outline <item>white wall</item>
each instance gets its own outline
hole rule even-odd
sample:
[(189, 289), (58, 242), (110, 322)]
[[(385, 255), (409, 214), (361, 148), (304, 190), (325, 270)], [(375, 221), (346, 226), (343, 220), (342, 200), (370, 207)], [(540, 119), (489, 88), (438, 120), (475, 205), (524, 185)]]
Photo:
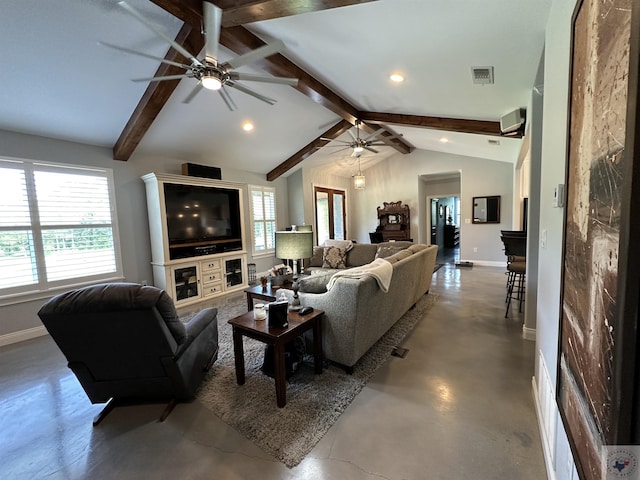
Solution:
[[(542, 142), (542, 155), (539, 222), (540, 234), (540, 243), (538, 267), (538, 297), (536, 313), (536, 345), (539, 352), (536, 363), (536, 381), (538, 392), (547, 391), (552, 398), (549, 409), (540, 420), (542, 425), (548, 426), (544, 436), (549, 438), (548, 466), (557, 480), (577, 479), (565, 433), (558, 414), (555, 398), (556, 372), (559, 328), (563, 229), (563, 209), (552, 207), (553, 186), (564, 182), (565, 177), (567, 140), (571, 19), (577, 0), (553, 0), (546, 32)], [(549, 385), (545, 386), (539, 385), (545, 381), (544, 365), (548, 373)], [(539, 398), (541, 405), (549, 399)]]
[[(356, 240), (364, 242), (369, 242), (368, 233), (375, 230), (377, 223), (376, 207), (387, 201), (401, 201), (410, 206), (411, 216), (411, 234), (414, 240), (423, 243), (430, 241), (426, 232), (426, 206), (424, 198), (429, 195), (428, 186), (421, 185), (420, 176), (424, 175), (450, 173), (454, 171), (460, 171), (461, 225), (461, 259), (481, 263), (505, 265), (505, 258), (500, 239), (500, 229), (512, 229), (513, 179), (513, 164), (445, 153), (422, 150), (417, 150), (407, 155), (397, 154), (365, 171), (367, 185), (365, 190), (359, 192), (355, 205), (355, 224)], [(466, 224), (464, 218), (472, 219), (472, 196), (501, 195), (501, 223), (480, 225)]]
[[(145, 190), (141, 175), (151, 172), (180, 174), (182, 163), (193, 161), (188, 158), (170, 158), (138, 156), (134, 154), (128, 162), (113, 161), (111, 148), (91, 146), (0, 130), (0, 156), (112, 168), (114, 176), (117, 212), (125, 280), (135, 282), (147, 281), (151, 284), (153, 280), (150, 264), (151, 259)], [(47, 295), (43, 299), (0, 307), (0, 344), (30, 337), (29, 329), (41, 329), (42, 325), (36, 314)], [(267, 182), (265, 176), (226, 168), (222, 165), (222, 179), (229, 181), (262, 185), (276, 186), (277, 211), (282, 225), (289, 224), (287, 189), (286, 179), (279, 179), (274, 182)], [(248, 245), (248, 261), (256, 263), (258, 272), (272, 267), (275, 260), (272, 256), (253, 261)], [(248, 196), (245, 200), (245, 220), (249, 221), (249, 203)], [(211, 162), (199, 162), (217, 166), (213, 159)]]

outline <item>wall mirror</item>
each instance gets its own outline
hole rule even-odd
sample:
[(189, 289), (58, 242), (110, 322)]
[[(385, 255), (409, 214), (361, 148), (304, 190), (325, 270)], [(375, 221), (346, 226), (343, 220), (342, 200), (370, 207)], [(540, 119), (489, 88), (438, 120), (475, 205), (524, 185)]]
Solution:
[(473, 224), (496, 223), (500, 223), (500, 196), (485, 196), (483, 197), (473, 197)]

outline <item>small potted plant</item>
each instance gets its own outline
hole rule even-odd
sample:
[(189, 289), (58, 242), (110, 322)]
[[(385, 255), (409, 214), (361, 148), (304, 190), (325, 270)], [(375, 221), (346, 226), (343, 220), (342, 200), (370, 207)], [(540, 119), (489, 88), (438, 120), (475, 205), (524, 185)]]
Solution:
[(266, 276), (261, 276), (260, 279), (261, 285), (263, 289), (266, 289), (267, 284), (268, 280), (268, 277)]

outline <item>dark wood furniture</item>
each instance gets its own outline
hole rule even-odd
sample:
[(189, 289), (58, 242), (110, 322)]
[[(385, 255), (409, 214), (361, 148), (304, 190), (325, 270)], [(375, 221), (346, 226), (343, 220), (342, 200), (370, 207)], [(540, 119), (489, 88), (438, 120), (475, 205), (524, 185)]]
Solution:
[(247, 297), (247, 306), (249, 311), (252, 311), (254, 307), (254, 299), (261, 300), (268, 302), (272, 302), (276, 300), (277, 291), (280, 287), (276, 288), (272, 288), (271, 284), (267, 284), (266, 288), (261, 285), (254, 286), (244, 289)]
[(453, 248), (459, 246), (459, 238), (460, 234), (459, 227), (452, 225), (444, 225), (444, 248)]
[(383, 207), (377, 207), (377, 215), (379, 224), (375, 232), (382, 235), (382, 241), (397, 240), (406, 240), (411, 241), (410, 228), (410, 210), (408, 205), (402, 205), (401, 201), (396, 202), (383, 202)]
[(238, 385), (243, 385), (245, 381), (245, 374), (243, 341), (242, 337), (246, 336), (273, 346), (275, 353), (275, 380), (277, 404), (280, 409), (286, 405), (286, 379), (285, 356), (285, 345), (308, 330), (313, 330), (314, 358), (315, 374), (322, 373), (323, 354), (322, 347), (322, 340), (321, 319), (324, 311), (315, 309), (312, 313), (302, 316), (295, 312), (288, 312), (288, 327), (269, 327), (268, 320), (255, 320), (251, 311), (232, 319), (227, 322), (232, 326), (236, 375)]

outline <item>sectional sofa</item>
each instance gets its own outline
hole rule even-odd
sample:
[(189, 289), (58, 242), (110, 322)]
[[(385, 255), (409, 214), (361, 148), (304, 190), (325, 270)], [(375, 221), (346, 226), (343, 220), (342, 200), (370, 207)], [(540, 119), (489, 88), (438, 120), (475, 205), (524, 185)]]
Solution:
[[(342, 365), (352, 372), (354, 365), (371, 346), (430, 289), (438, 247), (408, 242), (389, 242), (378, 244), (353, 244), (351, 248), (327, 247), (315, 247), (313, 257), (305, 271), (311, 275), (299, 280), (299, 298), (301, 305), (324, 310), (323, 327), (323, 345), (325, 358)], [(346, 276), (330, 279), (337, 272), (344, 271), (345, 276), (349, 274), (346, 270), (366, 266), (377, 258), (383, 258), (391, 264), (392, 272), (387, 292), (383, 291), (377, 279), (368, 275), (357, 278)], [(342, 264), (334, 262), (339, 256), (342, 260)], [(291, 297), (294, 293), (288, 290), (287, 294)]]

